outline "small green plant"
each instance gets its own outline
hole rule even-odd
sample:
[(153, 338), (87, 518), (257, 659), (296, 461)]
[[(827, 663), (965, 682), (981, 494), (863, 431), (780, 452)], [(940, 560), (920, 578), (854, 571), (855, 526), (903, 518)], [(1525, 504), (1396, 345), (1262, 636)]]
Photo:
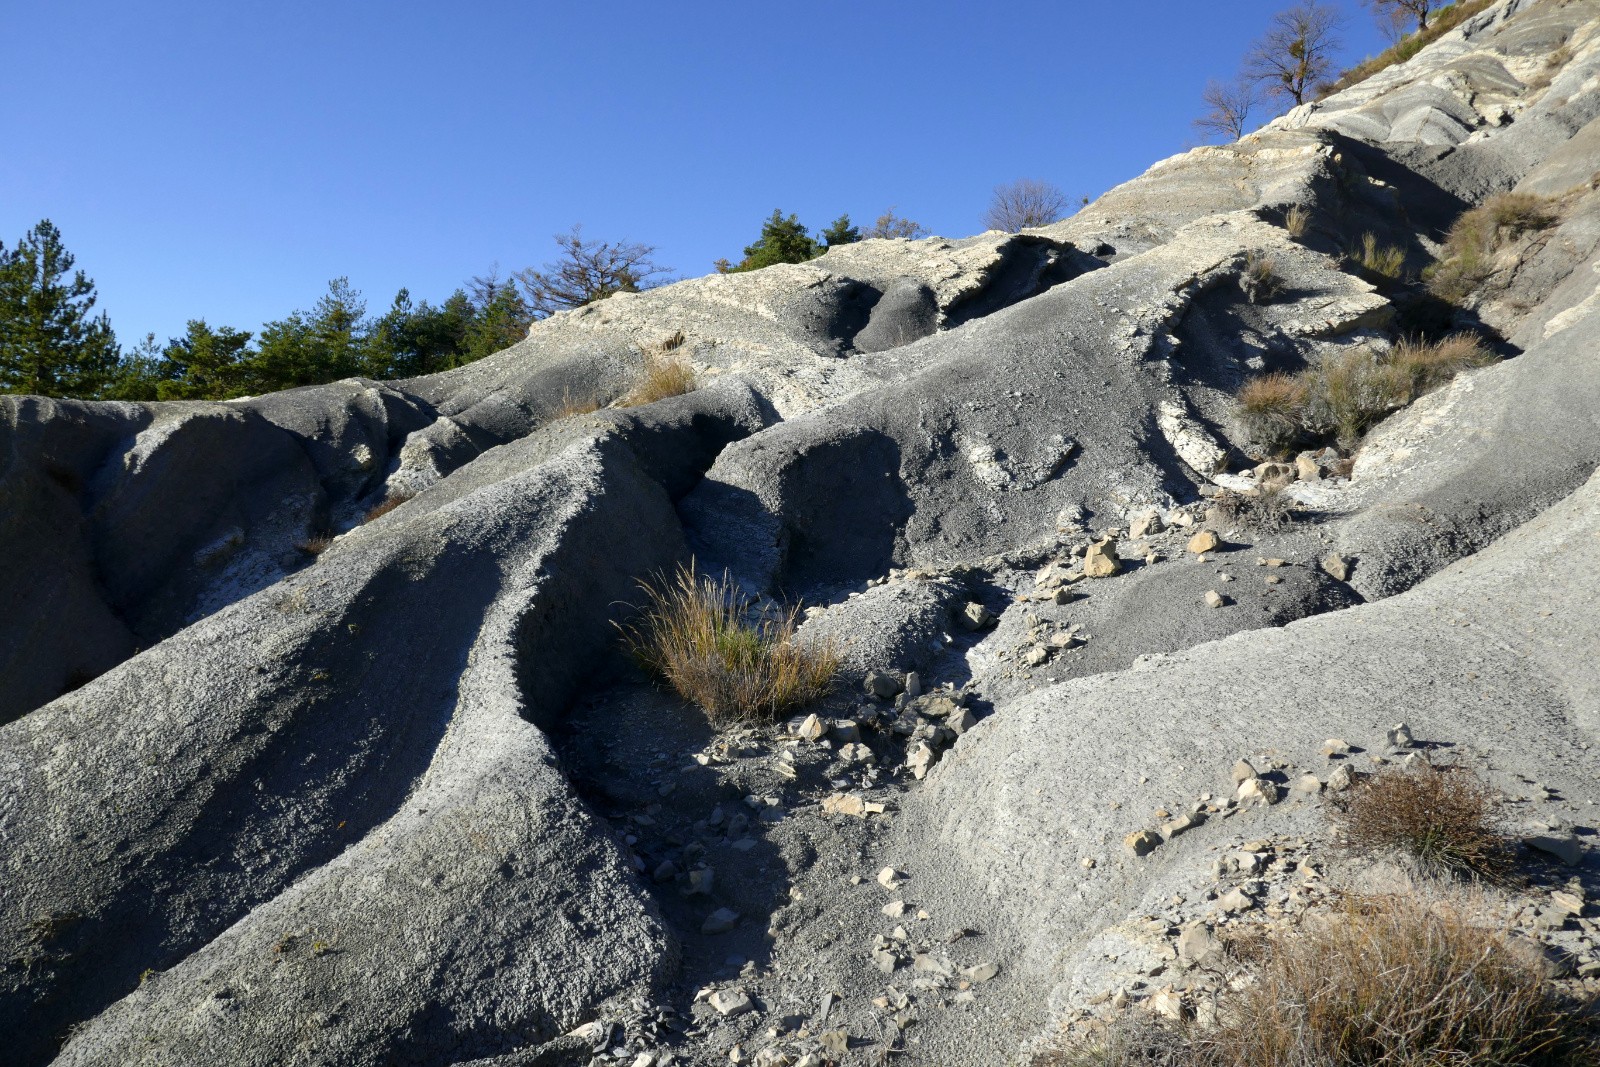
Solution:
[(1297, 204), (1290, 207), (1284, 216), (1283, 226), (1292, 238), (1298, 239), (1302, 238), (1309, 228), (1310, 214), (1308, 210), (1301, 205)]
[(745, 600), (729, 576), (715, 579), (699, 574), (692, 563), (671, 576), (641, 583), (647, 602), (639, 622), (621, 628), (626, 645), (641, 665), (687, 700), (699, 705), (716, 724), (777, 717), (823, 696), (831, 686), (841, 660), (834, 644), (824, 641), (802, 642), (796, 638), (797, 608), (782, 618), (751, 621)]
[(1331, 810), (1351, 850), (1366, 853), (1396, 850), (1409, 854), (1431, 873), (1502, 880), (1510, 871), (1512, 851), (1496, 823), (1494, 793), (1479, 776), (1460, 766), (1435, 767), (1422, 761), (1410, 768), (1386, 769), (1362, 781)]
[(1396, 282), (1403, 276), (1406, 254), (1399, 246), (1381, 244), (1377, 235), (1369, 231), (1363, 234), (1360, 244), (1347, 253), (1347, 257), (1364, 273)]
[(1550, 228), (1558, 221), (1557, 204), (1549, 199), (1531, 194), (1505, 193), (1488, 198), (1483, 204), (1462, 214), (1452, 226), (1439, 259), (1424, 272), (1428, 288), (1436, 296), (1451, 303), (1463, 303), (1492, 273), (1494, 252), (1524, 233)]

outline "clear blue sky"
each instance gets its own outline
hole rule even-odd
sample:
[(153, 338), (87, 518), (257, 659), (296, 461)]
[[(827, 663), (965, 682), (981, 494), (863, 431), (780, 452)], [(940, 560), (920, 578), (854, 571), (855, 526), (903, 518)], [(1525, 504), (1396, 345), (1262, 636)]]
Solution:
[[(737, 257), (775, 206), (819, 229), (843, 211), (866, 222), (890, 205), (945, 236), (971, 235), (994, 184), (1029, 175), (1093, 196), (1196, 140), (1190, 127), (1207, 76), (1228, 76), (1281, 0), (1043, 0), (807, 0), (803, 2), (341, 2), (0, 1), (0, 239), (9, 245), (42, 216), (53, 219), (97, 288), (125, 346), (151, 330), (164, 339), (192, 317), (248, 329), (316, 301), (330, 278), (345, 274), (379, 312), (402, 285), (435, 302), (497, 261), (506, 272), (551, 258), (553, 234), (581, 221), (590, 237), (646, 241), (682, 276), (705, 274), (718, 256)], [(1355, 0), (1337, 0), (1348, 14), (1345, 55), (1354, 60), (1383, 47), (1371, 18)]]

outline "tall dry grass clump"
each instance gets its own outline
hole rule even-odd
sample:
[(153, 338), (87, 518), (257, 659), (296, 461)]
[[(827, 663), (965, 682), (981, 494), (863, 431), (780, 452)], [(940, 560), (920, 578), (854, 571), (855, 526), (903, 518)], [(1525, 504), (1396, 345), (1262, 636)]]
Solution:
[(685, 699), (699, 705), (716, 724), (782, 716), (826, 694), (840, 666), (840, 653), (831, 642), (796, 639), (797, 608), (778, 620), (750, 620), (744, 598), (727, 574), (717, 580), (698, 573), (692, 564), (679, 568), (673, 576), (640, 583), (648, 602), (638, 623), (622, 628), (626, 644), (638, 661)]
[(1429, 290), (1437, 297), (1453, 303), (1461, 303), (1492, 273), (1494, 252), (1524, 233), (1545, 229), (1556, 224), (1559, 218), (1556, 203), (1548, 198), (1527, 193), (1502, 193), (1488, 198), (1484, 203), (1462, 214), (1453, 225), (1446, 239), (1441, 257), (1423, 273)]
[(664, 341), (643, 350), (643, 364), (640, 377), (632, 390), (616, 404), (620, 407), (639, 406), (693, 391), (697, 386), (693, 369), (686, 357), (679, 351), (685, 343), (685, 336), (680, 330)]
[(1500, 358), (1470, 334), (1455, 334), (1436, 342), (1400, 341), (1384, 354), (1363, 348), (1336, 354), (1294, 376), (1274, 372), (1247, 380), (1236, 396), (1238, 426), (1253, 444), (1274, 455), (1303, 442), (1335, 441), (1344, 448), (1353, 448), (1364, 434), (1382, 418), (1443, 385), (1464, 370), (1490, 365)]
[(1365, 274), (1395, 281), (1399, 280), (1404, 272), (1405, 252), (1398, 246), (1381, 244), (1377, 235), (1370, 231), (1364, 233), (1359, 244), (1345, 254)]
[(1296, 444), (1304, 432), (1304, 410), (1308, 395), (1307, 385), (1300, 377), (1279, 373), (1270, 373), (1247, 380), (1237, 395), (1240, 422), (1249, 438), (1271, 453), (1284, 451)]
[(1035, 1059), (1034, 1067), (1477, 1067), (1593, 1067), (1600, 1048), (1581, 1011), (1544, 980), (1537, 955), (1519, 948), (1504, 931), (1473, 924), (1466, 905), (1454, 900), (1384, 897), (1354, 899), (1336, 912), (1312, 916), (1296, 928), (1274, 928), (1246, 952), (1256, 966), (1257, 981), (1219, 1011), (1218, 1026), (1206, 1031), (1191, 1023), (1157, 1022), (1131, 1015), (1113, 1023), (1105, 1033), (1081, 1038)]
[(1511, 871), (1513, 852), (1497, 824), (1493, 791), (1479, 775), (1458, 766), (1435, 767), (1424, 762), (1409, 768), (1390, 768), (1362, 781), (1331, 809), (1350, 849), (1366, 853), (1396, 850), (1409, 854), (1431, 873), (1501, 880)]

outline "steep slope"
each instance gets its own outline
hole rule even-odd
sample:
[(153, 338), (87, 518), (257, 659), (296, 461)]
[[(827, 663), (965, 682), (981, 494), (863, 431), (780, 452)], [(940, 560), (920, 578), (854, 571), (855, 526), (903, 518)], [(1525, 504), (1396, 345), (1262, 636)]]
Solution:
[[(1032, 234), (862, 242), (803, 265), (688, 281), (552, 317), (507, 351), (447, 374), (394, 383), (352, 381), (221, 404), (104, 404), (0, 398), (0, 599), (0, 858), (0, 1026), (18, 1063), (585, 1064), (593, 1053), (710, 1064), (730, 1055), (947, 1064), (1003, 1063), (1095, 988), (1099, 931), (1190, 881), (1226, 831), (1206, 827), (1139, 860), (1118, 851), (1149, 809), (1194, 799), (1240, 756), (1270, 750), (1307, 767), (1324, 737), (1374, 738), (1402, 717), (1430, 739), (1491, 752), (1497, 768), (1556, 786), (1546, 821), (1578, 820), (1595, 794), (1592, 584), (1600, 436), (1595, 172), (1600, 171), (1600, 0), (1504, 0), (1405, 63), (1240, 141), (1166, 160), (1066, 221)], [(722, 732), (642, 682), (617, 655), (614, 628), (643, 578), (693, 558), (738, 580), (763, 605), (804, 596), (807, 632), (845, 641), (848, 675), (815, 724)], [(1281, 530), (1257, 529), (1212, 502), (1257, 484), (1231, 395), (1251, 374), (1313, 366), (1416, 329), (1492, 329), (1510, 360), (1463, 375), (1372, 430), (1347, 476), (1320, 460), (1287, 487), (1302, 516)], [(1419, 272), (1468, 206), (1507, 189), (1562, 197), (1558, 223), (1503, 250), (1485, 287), (1454, 309), (1420, 300), (1415, 284), (1357, 269), (1345, 253), (1369, 231)], [(649, 406), (560, 418), (572, 397), (611, 401), (629, 389), (647, 350), (670, 343), (692, 363), (702, 388)], [(920, 671), (924, 696), (862, 696), (863, 673)], [(1116, 576), (1081, 578), (1089, 545), (1110, 536), (1122, 552)], [(1305, 804), (1258, 816), (1285, 833), (1309, 832), (1315, 813)], [(885, 865), (912, 876), (892, 899), (874, 877)], [(1250, 273), (1269, 260), (1278, 292), (1254, 288)], [(738, 986), (753, 1010), (714, 1008)], [(1203, 526), (1219, 544), (1185, 551)]]

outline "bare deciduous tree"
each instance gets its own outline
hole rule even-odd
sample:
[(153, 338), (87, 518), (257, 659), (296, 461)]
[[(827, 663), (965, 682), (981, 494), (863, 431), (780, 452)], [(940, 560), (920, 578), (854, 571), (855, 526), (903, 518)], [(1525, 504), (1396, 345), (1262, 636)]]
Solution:
[(569, 233), (555, 236), (555, 241), (562, 251), (558, 258), (541, 269), (527, 268), (514, 275), (526, 294), (529, 309), (538, 317), (586, 305), (619, 292), (637, 292), (662, 284), (670, 269), (656, 264), (650, 258), (656, 250), (653, 246), (630, 242), (596, 242), (582, 239), (581, 226), (575, 225)]
[(912, 240), (928, 237), (931, 233), (925, 226), (896, 214), (893, 205), (875, 220), (873, 226), (861, 233), (862, 239), (871, 239), (894, 238)]
[(1274, 15), (1269, 29), (1252, 47), (1246, 58), (1246, 76), (1274, 95), (1300, 105), (1333, 70), (1333, 53), (1341, 46), (1337, 33), (1342, 20), (1337, 10), (1313, 0), (1305, 0), (1292, 8)]
[(1249, 120), (1250, 113), (1260, 103), (1255, 83), (1241, 77), (1231, 84), (1210, 79), (1202, 95), (1203, 102), (1211, 109), (1192, 123), (1197, 129), (1213, 134), (1220, 134), (1231, 140), (1240, 139), (1250, 127)]
[(1426, 30), (1428, 25), (1428, 17), (1437, 5), (1436, 0), (1364, 0), (1365, 5), (1371, 8), (1386, 32), (1409, 19), (1415, 20), (1417, 32)]
[(1068, 198), (1060, 189), (1050, 183), (1031, 179), (1020, 179), (1014, 182), (996, 187), (989, 205), (981, 219), (987, 229), (1019, 232), (1023, 229), (1047, 225), (1060, 220), (1067, 212)]

